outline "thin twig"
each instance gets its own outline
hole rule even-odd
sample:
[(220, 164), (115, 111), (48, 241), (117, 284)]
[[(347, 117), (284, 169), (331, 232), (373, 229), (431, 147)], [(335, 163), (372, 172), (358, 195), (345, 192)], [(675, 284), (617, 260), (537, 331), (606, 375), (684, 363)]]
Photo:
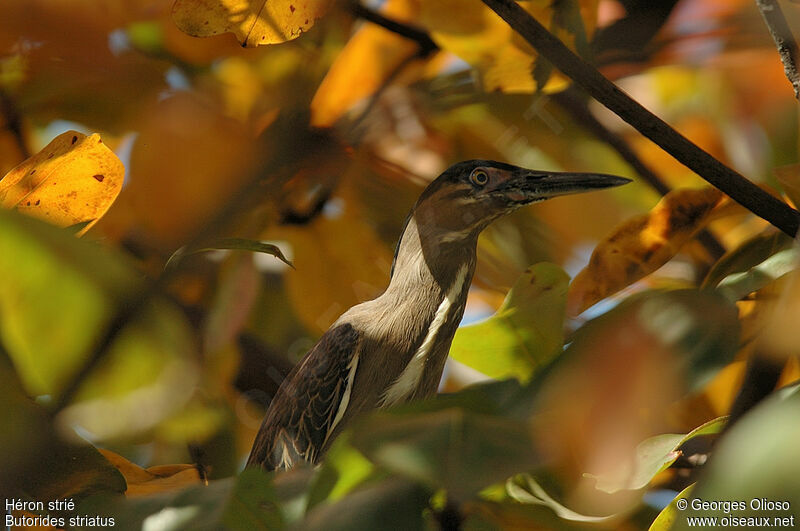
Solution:
[(415, 42), (420, 46), (420, 51), (419, 56), (424, 57), (438, 50), (438, 46), (425, 31), (407, 24), (391, 19), (378, 12), (364, 6), (357, 1), (353, 1), (350, 5), (350, 10), (355, 16), (380, 26), (390, 31)]
[(800, 100), (800, 73), (797, 68), (798, 50), (798, 45), (790, 29), (777, 0), (756, 0), (756, 4), (775, 43), (787, 78), (793, 87), (795, 98)]
[[(646, 165), (626, 141), (619, 135), (609, 129), (595, 117), (584, 100), (577, 92), (576, 88), (571, 87), (551, 96), (555, 102), (570, 114), (575, 121), (608, 145), (618, 153), (642, 178), (647, 183), (662, 196), (670, 192), (670, 188), (655, 171)], [(696, 235), (698, 240), (713, 258), (720, 258), (725, 252), (725, 248), (710, 231), (704, 229)]]
[(760, 188), (710, 155), (630, 97), (593, 67), (576, 55), (513, 0), (482, 0), (542, 55), (598, 101), (686, 166), (749, 210), (791, 236), (796, 234), (800, 225), (800, 213)]
[(18, 146), (22, 160), (28, 159), (31, 155), (24, 137), (22, 121), (16, 106), (10, 96), (0, 88), (0, 112), (5, 119), (6, 127), (12, 134)]

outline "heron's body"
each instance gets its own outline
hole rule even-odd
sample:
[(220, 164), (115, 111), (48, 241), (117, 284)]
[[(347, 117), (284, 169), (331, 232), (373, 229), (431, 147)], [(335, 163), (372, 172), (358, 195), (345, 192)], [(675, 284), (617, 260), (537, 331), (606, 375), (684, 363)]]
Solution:
[[(518, 183), (530, 185), (532, 172), (493, 161), (468, 161), (452, 167), (429, 186), (417, 202), (409, 217), (398, 245), (389, 286), (378, 298), (355, 306), (343, 313), (286, 379), (271, 403), (248, 460), (248, 466), (261, 466), (267, 469), (290, 468), (299, 460), (316, 462), (343, 428), (355, 417), (367, 411), (430, 396), (436, 392), (453, 337), (463, 314), (476, 262), (477, 237), (481, 230), (498, 217), (525, 204), (575, 190), (569, 189), (548, 192), (546, 187), (536, 196)], [(594, 175), (600, 181), (580, 183), (590, 189), (622, 184), (626, 179)], [(555, 174), (538, 173), (539, 183)], [(475, 184), (475, 172), (481, 172), (483, 184)], [(560, 174), (574, 178), (577, 174)]]

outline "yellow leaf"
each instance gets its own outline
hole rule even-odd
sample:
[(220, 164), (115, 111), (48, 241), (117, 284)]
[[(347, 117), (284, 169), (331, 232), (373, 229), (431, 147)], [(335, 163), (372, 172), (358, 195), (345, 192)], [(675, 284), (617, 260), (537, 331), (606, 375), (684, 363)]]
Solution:
[(117, 454), (108, 450), (97, 448), (100, 452), (110, 463), (116, 467), (126, 480), (127, 484), (126, 496), (132, 497), (141, 496), (162, 492), (174, 491), (185, 486), (204, 483), (195, 465), (187, 464), (165, 465), (155, 466), (145, 469)]
[[(354, 104), (372, 95), (396, 70), (401, 64), (418, 51), (418, 45), (412, 41), (373, 24), (366, 24), (350, 39), (333, 64), (320, 86), (311, 103), (312, 117), (312, 125), (319, 127), (329, 127)], [(417, 16), (419, 9), (416, 0), (388, 0), (381, 11), (387, 16), (395, 20), (413, 20)]]
[(0, 207), (14, 208), (23, 213), (63, 227), (84, 223), (89, 223), (80, 231), (81, 235), (107, 211), (121, 190), (124, 176), (124, 167), (114, 153), (105, 145), (97, 134), (87, 136), (75, 131), (68, 131), (58, 136), (41, 151), (12, 169), (0, 182)]
[(323, 15), (330, 4), (330, 0), (175, 0), (172, 11), (173, 20), (180, 29), (191, 36), (206, 37), (228, 32), (234, 33), (239, 42), (246, 47), (254, 47), (258, 45), (280, 43), (295, 39), (312, 27), (316, 19)]
[[(530, 45), (516, 34), (507, 23), (481, 2), (465, 2), (461, 0), (435, 0), (421, 3), (421, 23), (429, 30), (432, 38), (441, 48), (458, 56), (479, 71), (486, 91), (500, 91), (510, 93), (530, 93), (538, 88), (533, 74), (537, 54)], [(519, 4), (544, 25), (550, 27), (555, 10), (554, 3), (548, 0), (536, 0)], [(586, 34), (590, 35), (594, 27), (598, 0), (579, 0), (580, 15)], [(543, 88), (550, 92), (563, 88), (566, 82), (559, 76), (553, 76)], [(556, 31), (557, 36), (574, 48), (574, 34), (562, 27)]]
[(722, 193), (714, 188), (676, 190), (668, 194), (647, 214), (635, 217), (625, 222), (595, 248), (588, 265), (575, 277), (569, 288), (567, 308), (570, 315), (577, 315), (597, 302), (639, 280), (659, 268), (672, 258), (682, 246), (709, 221), (712, 210), (725, 204)]

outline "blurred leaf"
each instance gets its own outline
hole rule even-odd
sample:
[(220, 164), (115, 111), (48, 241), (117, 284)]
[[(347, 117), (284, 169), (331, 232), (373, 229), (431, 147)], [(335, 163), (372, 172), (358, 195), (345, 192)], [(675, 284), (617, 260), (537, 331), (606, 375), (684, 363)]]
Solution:
[(419, 485), (399, 478), (393, 478), (368, 485), (349, 494), (337, 502), (322, 504), (313, 509), (300, 524), (297, 528), (310, 531), (319, 530), (330, 531), (364, 529), (379, 531), (406, 530), (421, 530), (426, 529), (423, 518), (423, 512), (427, 507), (431, 492)]
[(663, 197), (650, 213), (632, 218), (619, 227), (596, 247), (587, 266), (573, 280), (568, 293), (567, 311), (569, 315), (577, 315), (596, 303), (653, 272), (672, 258), (688, 240), (692, 238), (708, 221), (712, 210), (725, 202), (723, 194), (714, 188), (674, 190)]
[(792, 242), (791, 238), (782, 232), (777, 231), (760, 234), (748, 240), (734, 249), (728, 252), (716, 262), (703, 281), (702, 288), (714, 288), (726, 277), (735, 273), (745, 272), (763, 262), (770, 257), (790, 246)]
[(492, 317), (480, 323), (458, 328), (449, 353), (452, 358), (496, 379), (514, 377), (525, 383), (538, 368), (560, 352), (563, 344), (563, 323), (567, 289), (569, 278), (559, 266), (547, 263), (539, 263), (529, 268), (514, 284), (502, 305)]
[[(130, 155), (130, 180), (115, 203), (96, 228), (105, 229), (118, 239), (133, 233), (153, 247), (171, 251), (180, 246), (207, 222), (253, 175), (254, 137), (245, 125), (225, 115), (220, 106), (188, 91), (178, 91), (167, 95), (142, 114), (135, 126), (137, 133)], [(264, 183), (269, 182), (269, 175), (264, 175)]]
[(155, 466), (145, 469), (131, 462), (118, 454), (105, 449), (98, 449), (105, 459), (115, 467), (125, 479), (127, 485), (126, 496), (140, 496), (176, 490), (189, 485), (202, 483), (200, 475), (196, 466), (191, 464), (163, 465)]
[(294, 268), (293, 264), (287, 260), (278, 246), (260, 241), (241, 238), (219, 238), (204, 243), (201, 247), (193, 248), (182, 247), (173, 253), (166, 263), (165, 268), (173, 267), (181, 260), (185, 257), (194, 254), (217, 250), (243, 250), (272, 255), (290, 267)]
[(122, 188), (125, 170), (120, 160), (102, 141), (99, 135), (94, 134), (89, 137), (75, 131), (67, 131), (54, 139), (42, 150), (13, 169), (0, 181), (0, 207), (15, 208), (22, 213), (45, 220), (58, 226), (63, 227), (86, 223), (78, 234), (82, 234), (109, 209)]
[[(152, 16), (152, 9), (145, 15), (143, 8), (122, 0), (110, 0), (104, 4), (105, 8), (99, 11), (96, 2), (84, 0), (68, 2), (45, 0), (4, 0), (3, 15), (0, 19), (0, 49), (18, 53), (23, 67), (21, 79), (15, 85), (12, 95), (25, 120), (43, 125), (55, 120), (71, 120), (91, 128), (114, 132), (130, 130), (131, 122), (162, 91), (168, 88), (164, 74), (170, 66), (166, 61), (154, 61), (139, 53), (128, 53), (118, 48), (111, 37), (115, 29), (125, 27), (134, 18), (139, 20), (144, 16)], [(31, 46), (14, 43), (37, 43)]]
[[(77, 240), (65, 231), (12, 212), (0, 211), (0, 273), (7, 281), (0, 293), (0, 338), (28, 394), (57, 397), (66, 383), (85, 363), (100, 331), (104, 330), (119, 304), (134, 296), (141, 287), (141, 277), (122, 257), (92, 242)], [(123, 331), (78, 393), (77, 400), (82, 402), (64, 410), (58, 420), (70, 431), (76, 425), (82, 425), (97, 437), (109, 437), (128, 430), (142, 430), (152, 426), (181, 406), (193, 392), (193, 368), (187, 360), (192, 347), (188, 327), (182, 315), (170, 305), (155, 298)], [(146, 415), (141, 414), (146, 403)]]
[(791, 165), (774, 168), (774, 173), (778, 181), (781, 185), (785, 193), (796, 207), (800, 206), (800, 164), (793, 164)]
[(32, 499), (46, 501), (73, 497), (76, 501), (88, 495), (100, 492), (121, 493), (125, 490), (125, 479), (92, 446), (68, 444), (59, 438), (43, 408), (24, 395), (19, 382), (4, 359), (0, 359), (0, 422), (5, 427), (0, 434), (0, 468), (3, 472), (0, 476), (0, 493), (18, 495), (23, 493)]
[(727, 418), (722, 417), (710, 421), (696, 428), (685, 435), (675, 434), (665, 434), (649, 438), (638, 445), (636, 449), (636, 455), (633, 468), (633, 474), (621, 474), (617, 476), (609, 475), (598, 476), (590, 474), (584, 476), (596, 479), (596, 489), (612, 494), (620, 490), (635, 490), (643, 488), (650, 482), (655, 475), (669, 467), (682, 453), (678, 450), (683, 444), (697, 436), (715, 434), (719, 433), (723, 428)]
[[(464, 3), (458, 0), (421, 2), (421, 22), (430, 32), (432, 38), (441, 48), (458, 56), (479, 71), (482, 78), (484, 91), (499, 91), (511, 93), (522, 92), (530, 93), (537, 89), (533, 76), (536, 52), (487, 6), (477, 2)], [(526, 2), (521, 5), (540, 22), (546, 26), (551, 26), (557, 36), (574, 50), (576, 43), (584, 43), (581, 47), (585, 52), (586, 35), (592, 32), (596, 20), (597, 0), (570, 0), (563, 2)], [(552, 91), (563, 87), (566, 81), (560, 76), (553, 76), (546, 88)], [(572, 16), (567, 12), (580, 13), (580, 16)]]
[(688, 290), (654, 291), (631, 297), (610, 312), (590, 322), (577, 332), (572, 339), (577, 345), (585, 346), (594, 334), (603, 334), (613, 332), (606, 319), (614, 319), (618, 328), (623, 323), (641, 328), (681, 357), (671, 361), (683, 367), (689, 388), (696, 389), (702, 387), (716, 371), (730, 362), (739, 345), (739, 326), (736, 307), (718, 294)]
[(794, 358), (800, 347), (800, 342), (794, 326), (800, 321), (800, 260), (798, 260), (798, 249), (795, 245), (791, 264), (786, 264), (775, 272), (776, 274), (785, 268), (792, 268), (791, 272), (774, 285), (770, 285), (772, 293), (777, 293), (778, 297), (765, 300), (766, 309), (762, 310), (765, 314), (765, 322), (758, 341), (758, 348), (764, 353), (781, 361)]
[(265, 44), (280, 43), (295, 39), (313, 26), (314, 22), (326, 12), (330, 4), (329, 0), (175, 0), (172, 11), (173, 19), (178, 27), (187, 34), (198, 37), (206, 37), (227, 32), (234, 33), (237, 39), (243, 46), (252, 47)]
[(568, 521), (556, 515), (550, 507), (543, 505), (522, 503), (508, 499), (501, 502), (493, 502), (488, 500), (480, 499), (463, 504), (464, 520), (463, 529), (473, 531), (520, 530), (575, 531), (597, 528), (603, 529), (599, 526), (590, 527), (586, 522)]
[[(733, 515), (740, 518), (755, 517), (786, 518), (786, 526), (796, 507), (800, 506), (800, 447), (796, 444), (800, 433), (800, 425), (796, 422), (800, 409), (800, 395), (792, 393), (787, 396), (777, 395), (759, 404), (733, 425), (715, 445), (714, 454), (704, 468), (704, 472), (691, 494), (693, 499), (743, 501), (747, 505), (741, 510), (734, 511)], [(702, 510), (693, 510), (690, 504), (672, 529), (681, 530), (687, 528), (687, 517), (725, 517), (724, 511)], [(751, 501), (788, 502), (788, 509), (749, 506)]]
[(347, 432), (336, 439), (331, 448), (327, 453), (314, 483), (309, 493), (308, 510), (312, 509), (322, 501), (337, 501), (374, 474), (375, 466), (357, 450), (349, 444)]
[(566, 520), (578, 522), (595, 523), (607, 522), (619, 519), (619, 515), (597, 516), (584, 515), (571, 510), (567, 508), (552, 498), (547, 493), (530, 474), (525, 473), (511, 479), (506, 482), (506, 489), (509, 495), (515, 500), (523, 504), (538, 505), (546, 506), (553, 510), (559, 517)]
[(277, 504), (275, 489), (271, 477), (258, 470), (247, 470), (237, 477), (209, 482), (208, 486), (198, 485), (174, 491), (124, 499), (110, 500), (100, 497), (91, 498), (77, 508), (81, 514), (113, 515), (118, 529), (148, 529), (153, 528), (177, 530), (206, 530), (225, 529), (245, 531), (255, 529), (281, 529), (283, 518)]
[(695, 483), (693, 483), (684, 489), (672, 500), (668, 506), (664, 508), (658, 516), (653, 522), (648, 531), (670, 531), (676, 523), (680, 520), (683, 513), (677, 506), (679, 500), (689, 500), (689, 496), (694, 489)]
[[(387, 283), (392, 259), (391, 250), (379, 238), (373, 227), (363, 215), (362, 207), (356, 193), (356, 181), (346, 176), (338, 186), (337, 193), (328, 203), (332, 205), (331, 213), (318, 216), (305, 226), (289, 225), (270, 229), (266, 237), (270, 239), (286, 239), (292, 245), (294, 262), (297, 266), (297, 270), (286, 276), (287, 289), (293, 308), (304, 325), (315, 333), (323, 333), (348, 307), (374, 298), (381, 293)], [(340, 167), (335, 163), (330, 167), (317, 169), (317, 178)]]
[[(589, 322), (573, 334), (569, 345), (544, 374), (535, 376), (536, 413), (531, 419), (532, 435), (541, 454), (562, 466), (558, 473), (575, 481), (588, 471), (596, 475), (632, 477), (636, 473), (634, 456), (638, 445), (653, 434), (664, 431), (664, 418), (675, 402), (689, 390), (700, 388), (733, 358), (739, 347), (739, 325), (735, 306), (717, 294), (690, 290), (645, 292), (629, 298), (605, 314)], [(613, 497), (596, 489), (590, 480), (584, 480), (585, 487), (570, 500), (574, 507), (599, 507), (606, 514), (628, 511), (640, 504), (642, 493), (638, 491), (622, 491)]]
[(456, 499), (463, 499), (494, 483), (504, 480), (515, 473), (531, 469), (539, 463), (525, 425), (518, 422), (474, 413), (456, 408), (427, 413), (405, 414), (379, 413), (371, 416), (352, 433), (352, 444), (372, 461), (394, 472), (426, 483), (434, 487), (444, 488)]
[(729, 275), (719, 282), (717, 289), (720, 293), (730, 300), (735, 301), (744, 297), (748, 294), (758, 290), (782, 276), (794, 270), (797, 266), (799, 256), (797, 247), (780, 251), (746, 271)]
[[(396, 71), (398, 67), (418, 52), (419, 47), (415, 42), (374, 24), (364, 24), (348, 41), (344, 48), (337, 56), (333, 64), (320, 85), (311, 103), (312, 125), (319, 127), (330, 127), (354, 104), (374, 94)], [(381, 7), (381, 14), (398, 21), (413, 21), (418, 15), (419, 9), (418, 2), (411, 0), (388, 0)]]

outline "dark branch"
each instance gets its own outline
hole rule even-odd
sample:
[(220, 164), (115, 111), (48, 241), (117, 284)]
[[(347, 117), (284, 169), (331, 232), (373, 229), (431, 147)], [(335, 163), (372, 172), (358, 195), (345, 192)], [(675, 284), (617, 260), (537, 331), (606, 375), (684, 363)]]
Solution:
[(31, 154), (24, 137), (22, 121), (16, 106), (12, 100), (5, 91), (0, 90), (0, 113), (5, 119), (7, 129), (12, 133), (21, 155), (23, 161), (32, 155)]
[(550, 62), (598, 101), (697, 174), (752, 212), (761, 217), (792, 237), (796, 234), (800, 225), (800, 213), (766, 192), (707, 153), (630, 97), (606, 78), (595, 68), (570, 51), (562, 42), (548, 31), (513, 0), (482, 0)]
[(747, 412), (760, 402), (774, 390), (779, 380), (784, 365), (767, 355), (756, 351), (748, 361), (743, 381), (730, 411), (730, 418), (726, 426), (726, 431), (732, 426)]
[[(594, 116), (583, 98), (577, 93), (577, 89), (571, 87), (563, 91), (552, 95), (553, 100), (572, 116), (573, 120), (610, 146), (614, 150), (656, 191), (663, 196), (671, 191), (669, 186), (648, 166), (643, 162), (627, 142), (621, 136), (610, 130)], [(725, 248), (714, 236), (710, 231), (704, 229), (698, 234), (697, 239), (706, 249), (713, 258), (720, 258), (725, 252)]]
[(797, 68), (798, 46), (790, 29), (777, 0), (756, 0), (756, 4), (775, 43), (787, 78), (793, 87), (795, 98), (800, 100), (800, 73)]
[(350, 4), (353, 15), (380, 26), (390, 31), (415, 42), (420, 46), (419, 56), (424, 57), (439, 49), (437, 45), (425, 31), (409, 25), (394, 20), (386, 17), (378, 12), (363, 6), (357, 0)]

